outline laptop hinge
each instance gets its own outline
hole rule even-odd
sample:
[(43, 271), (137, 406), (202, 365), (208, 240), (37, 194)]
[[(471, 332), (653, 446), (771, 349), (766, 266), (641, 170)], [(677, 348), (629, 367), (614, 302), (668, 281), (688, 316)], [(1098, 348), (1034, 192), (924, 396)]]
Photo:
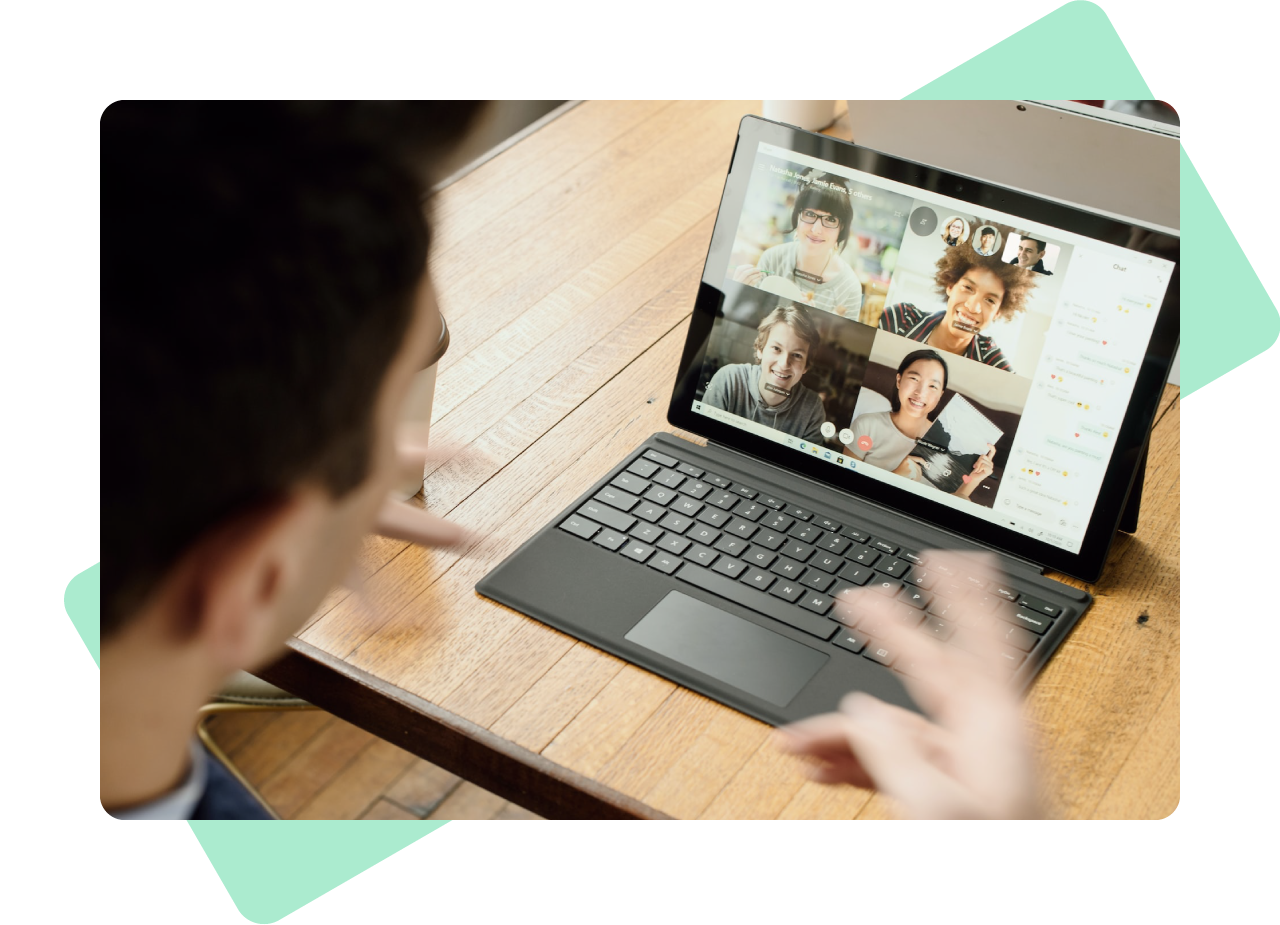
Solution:
[[(910, 517), (910, 516), (872, 500), (852, 493), (750, 454), (731, 446), (708, 438), (707, 447), (726, 451), (750, 460), (755, 463), (767, 466), (788, 477), (802, 479), (825, 490), (835, 491), (857, 502), (867, 504), (892, 517)], [(928, 528), (956, 538), (958, 540), (981, 547), (1000, 557), (1018, 562), (1031, 571), (1041, 576), (1045, 575), (1045, 567), (1037, 562), (1007, 551), (995, 548), (979, 540), (959, 534), (954, 531), (930, 522), (924, 522)]]

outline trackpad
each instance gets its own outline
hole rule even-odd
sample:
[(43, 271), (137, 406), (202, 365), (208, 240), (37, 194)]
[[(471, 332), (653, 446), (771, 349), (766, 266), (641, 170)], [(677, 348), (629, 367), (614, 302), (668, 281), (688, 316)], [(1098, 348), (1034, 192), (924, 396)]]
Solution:
[(625, 639), (780, 707), (785, 707), (829, 659), (828, 655), (673, 590), (625, 635)]

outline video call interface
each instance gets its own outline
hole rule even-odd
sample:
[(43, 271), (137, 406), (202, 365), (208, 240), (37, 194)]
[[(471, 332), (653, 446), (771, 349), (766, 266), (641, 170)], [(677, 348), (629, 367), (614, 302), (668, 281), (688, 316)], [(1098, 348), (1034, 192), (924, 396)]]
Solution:
[(756, 154), (727, 266), (706, 268), (725, 294), (723, 310), (712, 326), (693, 410), (869, 478), (877, 479), (1071, 552), (1079, 552), (1172, 270), (1171, 262), (1000, 214), (763, 143)]

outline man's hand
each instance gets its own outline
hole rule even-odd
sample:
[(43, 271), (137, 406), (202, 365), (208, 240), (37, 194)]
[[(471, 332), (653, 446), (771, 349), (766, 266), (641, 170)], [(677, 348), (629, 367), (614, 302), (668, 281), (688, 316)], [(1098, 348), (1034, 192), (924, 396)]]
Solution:
[[(429, 513), (425, 510), (389, 497), (379, 512), (372, 531), (381, 535), (431, 547), (446, 547), (459, 544), (466, 538), (466, 532), (462, 527)], [(444, 458), (442, 451), (428, 452), (424, 443), (413, 430), (403, 429), (396, 445), (400, 465), (411, 478), (415, 474), (420, 477), (426, 461), (431, 457)]]
[[(838, 712), (815, 717), (779, 729), (774, 738), (781, 749), (820, 760), (810, 771), (811, 778), (824, 783), (843, 782), (876, 789), (897, 801), (902, 813), (911, 818), (1033, 818), (1038, 816), (1035, 771), (1029, 735), (1022, 718), (1020, 700), (1003, 679), (998, 628), (982, 626), (994, 618), (976, 608), (962, 609), (956, 618), (965, 646), (941, 643), (925, 633), (889, 620), (877, 640), (898, 651), (898, 664), (913, 664), (912, 674), (903, 676), (905, 685), (928, 718), (857, 692), (844, 697)], [(995, 572), (990, 559), (981, 560), (934, 551), (927, 553), (932, 565), (955, 569), (957, 573)], [(863, 590), (844, 597), (853, 608), (869, 607), (878, 595)]]

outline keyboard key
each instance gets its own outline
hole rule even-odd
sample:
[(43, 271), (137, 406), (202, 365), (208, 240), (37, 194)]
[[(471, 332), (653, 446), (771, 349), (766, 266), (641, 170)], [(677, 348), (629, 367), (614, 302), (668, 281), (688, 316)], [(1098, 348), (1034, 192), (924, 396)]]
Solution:
[(971, 594), (968, 600), (971, 605), (977, 609), (987, 612), (993, 611), (997, 605), (1003, 603), (1001, 598), (995, 595), (986, 593), (979, 594)]
[(779, 549), (787, 539), (784, 535), (765, 529), (756, 534), (753, 540), (754, 543), (775, 551)]
[(692, 518), (673, 513), (666, 516), (659, 524), (664, 529), (679, 534), (684, 532), (694, 522)]
[(651, 484), (648, 480), (627, 472), (622, 472), (609, 483), (614, 487), (638, 496), (648, 489)]
[(919, 568), (915, 568), (911, 572), (906, 581), (915, 586), (929, 591), (937, 581), (933, 573), (927, 572)]
[(643, 455), (644, 458), (660, 464), (666, 467), (672, 467), (678, 465), (678, 460), (655, 450), (648, 450)]
[(679, 488), (680, 493), (687, 495), (699, 500), (703, 498), (712, 490), (712, 486), (707, 482), (696, 480), (686, 480)]
[(748, 563), (756, 566), (762, 569), (767, 569), (773, 561), (777, 558), (777, 554), (765, 548), (756, 546), (751, 546), (740, 558)]
[(873, 565), (881, 557), (880, 553), (868, 547), (864, 546), (847, 552), (845, 557), (856, 563), (869, 566)]
[(717, 528), (721, 528), (729, 521), (731, 516), (728, 512), (714, 508), (708, 507), (700, 511), (696, 518), (697, 521), (704, 523)]
[(962, 582), (971, 590), (976, 589), (984, 592), (988, 583), (986, 579), (980, 576), (967, 574), (963, 576)]
[(852, 631), (843, 628), (832, 640), (836, 645), (846, 649), (855, 654), (862, 652), (868, 641), (868, 637), (860, 633)]
[(785, 545), (781, 551), (783, 555), (801, 562), (806, 562), (815, 551), (814, 547), (792, 540)]
[(911, 628), (918, 626), (925, 617), (924, 612), (904, 605), (904, 610), (896, 612), (892, 615), (892, 619)]
[(658, 525), (641, 522), (630, 532), (631, 537), (646, 543), (655, 543), (665, 532)]
[(749, 521), (734, 517), (725, 528), (725, 532), (729, 533), (744, 539), (749, 539), (760, 529), (754, 524)]
[(898, 552), (899, 557), (905, 559), (914, 565), (921, 566), (925, 564), (925, 558), (920, 554), (904, 548)]
[(1023, 653), (1008, 647), (1002, 647), (999, 655), (1009, 672), (1016, 670), (1022, 663), (1026, 659)]
[(601, 529), (601, 525), (574, 513), (560, 524), (560, 528), (583, 539), (591, 539)]
[(667, 514), (666, 508), (651, 502), (644, 502), (632, 509), (631, 513), (643, 520), (650, 522), (655, 522), (659, 520)]
[(691, 544), (689, 540), (674, 534), (668, 533), (658, 541), (657, 546), (661, 549), (665, 550), (677, 556), (684, 552)]
[(824, 530), (837, 533), (842, 529), (842, 524), (824, 516), (818, 516), (812, 522)]
[(820, 615), (826, 614), (831, 609), (834, 604), (834, 600), (826, 595), (813, 591), (809, 591), (799, 600), (800, 606)]
[(737, 496), (727, 491), (718, 491), (705, 499), (707, 503), (726, 511), (732, 510), (739, 500)]
[(935, 596), (931, 602), (927, 605), (928, 612), (939, 617), (948, 618), (954, 622), (955, 618), (955, 614), (959, 609), (954, 601), (950, 599)]
[(800, 578), (801, 584), (813, 590), (820, 592), (825, 592), (835, 583), (835, 577), (816, 570), (810, 570)]
[(1062, 613), (1061, 608), (1053, 604), (1038, 598), (1033, 597), (1024, 594), (1020, 602), (1020, 606), (1049, 617), (1057, 617)]
[(734, 509), (734, 513), (739, 516), (747, 519), (753, 521), (759, 520), (769, 509), (756, 502), (748, 502), (743, 499)]
[(759, 494), (755, 490), (740, 484), (735, 484), (729, 489), (733, 492), (744, 498), (751, 500), (755, 498)]
[(680, 472), (695, 479), (699, 479), (704, 475), (704, 470), (693, 466), (687, 463), (681, 463), (676, 467)]
[[(694, 586), (786, 624), (796, 629), (824, 640), (830, 639), (839, 628), (835, 623), (758, 591), (741, 582), (736, 582), (718, 574), (720, 562), (710, 570), (687, 565), (676, 573), (677, 578), (688, 582)], [(732, 562), (741, 567), (740, 561), (722, 558), (721, 562)]]
[(897, 654), (878, 642), (870, 641), (863, 656), (886, 666), (891, 666)]
[(885, 540), (879, 539), (873, 539), (869, 545), (882, 552), (892, 555), (896, 554), (899, 547)]
[(719, 558), (719, 554), (713, 550), (701, 544), (693, 544), (683, 553), (683, 558), (703, 566), (710, 566)]
[(842, 535), (856, 542), (864, 544), (870, 539), (870, 535), (863, 531), (854, 527), (847, 526), (843, 528)]
[(813, 513), (803, 508), (793, 505), (789, 505), (784, 509), (788, 515), (798, 520), (807, 521), (812, 518)]
[(820, 528), (812, 524), (798, 524), (789, 531), (789, 535), (802, 542), (816, 544), (826, 537), (827, 534)]
[(674, 489), (685, 481), (685, 477), (678, 472), (672, 469), (662, 469), (652, 477), (653, 481), (666, 487)]
[(644, 499), (653, 503), (662, 505), (666, 505), (673, 499), (677, 497), (675, 490), (670, 488), (660, 486), (655, 484), (643, 495)]
[(928, 606), (932, 599), (932, 595), (925, 590), (909, 586), (904, 586), (900, 595), (900, 599), (911, 606), (922, 609)]
[(659, 551), (648, 560), (647, 565), (669, 575), (676, 571), (682, 563), (678, 555), (669, 552)]
[(720, 476), (707, 473), (703, 475), (703, 480), (721, 489), (727, 489), (732, 485), (731, 481)]
[(875, 570), (884, 574), (899, 578), (904, 577), (910, 568), (910, 564), (903, 559), (884, 557), (874, 566)]
[(640, 477), (646, 479), (660, 468), (657, 464), (643, 459), (638, 459), (631, 464), (626, 470)]
[(591, 541), (611, 551), (617, 551), (627, 540), (626, 536), (610, 529), (605, 528)]
[(805, 565), (785, 557), (778, 557), (774, 563), (770, 566), (770, 571), (782, 577), (792, 581), (800, 579), (805, 571)]
[(776, 578), (768, 572), (758, 568), (748, 566), (744, 572), (739, 576), (739, 581), (743, 582), (760, 591), (766, 591), (774, 582)]
[(605, 486), (596, 493), (595, 499), (625, 512), (636, 506), (640, 499), (635, 495), (610, 486)]
[(950, 639), (955, 632), (955, 626), (935, 616), (928, 616), (920, 626), (921, 630), (930, 634), (943, 641)]
[(595, 521), (620, 532), (627, 532), (635, 523), (636, 519), (599, 502), (593, 500), (585, 502), (578, 510), (577, 514), (589, 520)]
[(1030, 651), (1040, 639), (1037, 635), (1020, 626), (1009, 625), (1003, 637), (1005, 642), (1023, 651)]
[(763, 518), (761, 522), (762, 526), (778, 532), (785, 533), (795, 523), (795, 519), (785, 514), (775, 512)]
[(833, 554), (819, 551), (808, 560), (808, 564), (830, 574), (834, 574), (845, 564), (844, 560)]
[(721, 556), (712, 566), (712, 571), (718, 572), (732, 578), (736, 577), (747, 568), (746, 564), (735, 558), (725, 556)]
[(796, 582), (788, 581), (784, 579), (775, 583), (768, 593), (792, 604), (804, 593), (804, 589)]
[(785, 506), (785, 502), (772, 497), (762, 496), (757, 498), (758, 501), (774, 511), (781, 511)]
[(654, 547), (645, 544), (635, 540), (630, 540), (622, 550), (622, 554), (641, 563), (645, 562), (655, 551)]
[(817, 546), (822, 549), (837, 555), (842, 554), (851, 544), (850, 540), (835, 534), (833, 534), (823, 539)]
[(715, 544), (716, 550), (727, 555), (736, 557), (741, 555), (745, 550), (749, 548), (749, 544), (744, 540), (725, 534)]
[(702, 502), (682, 495), (667, 508), (676, 513), (692, 518), (705, 506)]
[(1020, 596), (1019, 592), (1005, 585), (998, 582), (992, 582), (988, 587), (988, 592), (996, 595), (1010, 602), (1016, 602)]
[(708, 546), (713, 545), (721, 536), (720, 532), (709, 526), (704, 524), (696, 524), (683, 535), (697, 543)]
[(886, 595), (896, 595), (902, 586), (898, 580), (890, 576), (882, 575), (876, 575), (870, 582), (868, 586), (877, 591)]
[(1037, 613), (1004, 603), (994, 610), (995, 615), (1008, 622), (1021, 626), (1038, 635), (1043, 634), (1053, 625), (1053, 621)]
[(861, 586), (866, 584), (874, 574), (873, 570), (867, 566), (845, 561), (838, 573), (840, 578), (854, 585)]

